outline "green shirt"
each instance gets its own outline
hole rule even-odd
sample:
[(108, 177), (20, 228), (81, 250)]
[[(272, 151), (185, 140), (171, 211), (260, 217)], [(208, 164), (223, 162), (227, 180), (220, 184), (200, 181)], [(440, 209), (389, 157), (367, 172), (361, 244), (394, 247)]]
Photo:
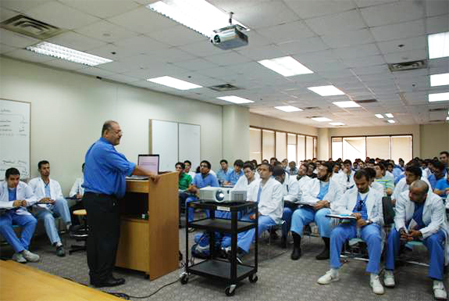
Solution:
[(192, 180), (191, 176), (185, 173), (182, 173), (179, 177), (179, 182), (178, 186), (180, 190), (186, 190), (190, 185), (192, 181)]

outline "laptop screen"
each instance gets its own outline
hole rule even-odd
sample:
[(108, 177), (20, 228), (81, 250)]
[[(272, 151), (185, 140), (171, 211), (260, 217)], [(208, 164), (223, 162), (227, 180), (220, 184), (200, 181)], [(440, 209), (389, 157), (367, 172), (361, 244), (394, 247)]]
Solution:
[(140, 154), (142, 155), (138, 155), (138, 166), (146, 170), (147, 171), (152, 172), (155, 174), (159, 174), (159, 155), (154, 154), (150, 155), (146, 155)]

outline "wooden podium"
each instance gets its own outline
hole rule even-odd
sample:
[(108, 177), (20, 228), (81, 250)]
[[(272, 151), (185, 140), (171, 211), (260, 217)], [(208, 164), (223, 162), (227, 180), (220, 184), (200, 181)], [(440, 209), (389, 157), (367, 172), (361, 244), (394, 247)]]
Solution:
[(152, 180), (126, 180), (126, 196), (120, 201), (121, 231), (116, 261), (116, 266), (145, 272), (147, 277), (152, 280), (167, 274), (177, 269), (179, 257), (178, 200), (178, 172), (161, 174), (158, 183), (154, 184)]

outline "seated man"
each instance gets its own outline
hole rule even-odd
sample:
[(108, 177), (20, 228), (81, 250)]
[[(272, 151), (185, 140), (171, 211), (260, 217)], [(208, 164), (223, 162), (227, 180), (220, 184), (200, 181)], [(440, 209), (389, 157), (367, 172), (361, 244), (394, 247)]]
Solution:
[(317, 178), (309, 181), (308, 187), (303, 192), (303, 196), (301, 200), (302, 206), (293, 213), (291, 230), (294, 242), (294, 247), (291, 256), (291, 260), (298, 260), (301, 255), (301, 238), (304, 226), (308, 225), (312, 222), (316, 223), (319, 229), (320, 235), (325, 243), (325, 247), (321, 253), (316, 256), (317, 260), (329, 259), (329, 239), (331, 230), (330, 225), (330, 218), (325, 216), (330, 213), (330, 207), (332, 203), (340, 198), (342, 194), (340, 186), (336, 181), (331, 179), (333, 168), (332, 164), (326, 162), (319, 167)]
[(445, 213), (445, 206), (440, 197), (430, 191), (427, 183), (421, 180), (417, 180), (410, 185), (409, 191), (403, 192), (398, 199), (396, 205), (395, 226), (391, 231), (387, 240), (385, 262), (385, 270), (384, 282), (386, 287), (395, 287), (395, 282), (394, 275), (395, 259), (399, 252), (401, 241), (422, 240), (429, 252), (430, 262), (428, 275), (433, 281), (433, 285), (434, 295), (436, 299), (447, 300), (447, 294), (444, 285), (444, 269), (447, 244), (447, 239), (449, 231)]
[[(184, 205), (185, 205), (186, 201), (186, 200), (191, 194), (185, 191), (189, 188), (190, 184), (191, 186), (192, 179), (190, 175), (186, 173), (185, 172), (185, 164), (182, 162), (178, 162), (174, 165), (176, 170), (179, 174), (178, 181), (178, 189), (179, 211), (179, 218), (181, 218), (181, 210)], [(180, 228), (181, 227), (181, 223), (179, 223)]]
[(449, 171), (447, 172), (446, 173), (446, 177), (439, 180), (436, 185), (434, 191), (434, 193), (438, 195), (447, 202), (447, 198), (449, 194)]
[(367, 167), (363, 169), (368, 173), (369, 179), (370, 188), (377, 191), (379, 194), (384, 195), (384, 186), (381, 184), (377, 182), (375, 182), (376, 174), (376, 170), (375, 172), (374, 168)]
[(65, 252), (55, 224), (54, 215), (62, 218), (68, 230), (72, 224), (71, 220), (70, 213), (66, 199), (63, 196), (61, 186), (56, 180), (50, 179), (50, 165), (48, 161), (44, 160), (38, 163), (38, 169), (41, 176), (30, 180), (29, 185), (33, 191), (36, 197), (42, 204), (39, 204), (34, 207), (35, 212), (34, 215), (39, 220), (43, 220), (46, 232), (52, 245), (56, 247), (56, 255), (61, 257), (65, 256)]
[(191, 176), (192, 180), (195, 178), (196, 174), (194, 170), (195, 170), (195, 167), (192, 171), (192, 165), (191, 161), (187, 160), (184, 161), (185, 167), (184, 172), (189, 175)]
[(259, 177), (259, 176), (256, 172), (254, 165), (250, 162), (248, 161), (244, 163), (243, 167), (244, 177), (240, 177), (239, 179), (233, 188), (233, 190), (237, 190), (248, 191), (249, 188), (251, 184), (255, 182)]
[(344, 192), (354, 187), (355, 183), (354, 180), (354, 176), (355, 172), (352, 169), (352, 162), (349, 160), (345, 160), (343, 163), (344, 168), (343, 168), (342, 172), (337, 175), (333, 175), (341, 186), (342, 191)]
[(299, 184), (300, 188), (301, 191), (305, 191), (306, 188), (310, 180), (312, 180), (311, 178), (307, 176), (308, 166), (308, 164), (304, 163), (302, 163), (299, 168), (298, 171), (297, 177), (296, 178)]
[(223, 183), (226, 185), (235, 185), (241, 176), (243, 176), (243, 170), (242, 172), (243, 165), (243, 161), (239, 159), (234, 162), (234, 170), (233, 170), (228, 174), (225, 182)]
[[(5, 173), (5, 181), (0, 182), (0, 208), (6, 211), (0, 217), (0, 233), (13, 248), (15, 252), (12, 259), (20, 263), (35, 262), (41, 258), (36, 254), (31, 253), (28, 248), (37, 223), (36, 219), (27, 211), (26, 207), (35, 203), (36, 199), (30, 187), (25, 183), (20, 181), (20, 172), (15, 168), (8, 168)], [(13, 229), (13, 224), (17, 225), (21, 227), (21, 239), (17, 237)]]
[(370, 284), (375, 294), (384, 294), (384, 289), (379, 279), (380, 266), (380, 262), (382, 251), (382, 245), (381, 226), (383, 225), (382, 202), (382, 195), (370, 188), (369, 183), (369, 176), (366, 171), (360, 170), (355, 173), (355, 180), (356, 188), (346, 191), (342, 197), (334, 203), (332, 213), (352, 216), (356, 219), (341, 223), (332, 230), (330, 237), (330, 242), (331, 246), (330, 253), (330, 265), (331, 269), (323, 276), (318, 279), (318, 283), (324, 285), (339, 280), (339, 268), (341, 267), (340, 256), (342, 248), (345, 242), (353, 238), (358, 237), (362, 238), (366, 243), (368, 248), (369, 261), (365, 270), (370, 273)]
[[(196, 175), (192, 183), (186, 191), (194, 195), (188, 197), (186, 200), (186, 206), (187, 208), (187, 203), (198, 200), (199, 192), (200, 188), (211, 187), (219, 187), (218, 181), (216, 177), (210, 173), (211, 165), (209, 161), (203, 160), (200, 164), (200, 173)], [(189, 222), (193, 221), (194, 217), (194, 208), (189, 208), (188, 213), (187, 211), (188, 217)], [(206, 215), (209, 216), (209, 211), (206, 211)]]
[(376, 175), (375, 182), (379, 183), (379, 184), (383, 185), (384, 189), (384, 196), (391, 196), (393, 192), (394, 186), (394, 180), (392, 176), (387, 175), (386, 166), (382, 163), (376, 163), (374, 167), (375, 172), (376, 170)]
[[(72, 213), (76, 210), (84, 209), (84, 205), (82, 201), (82, 198), (84, 194), (84, 189), (82, 186), (84, 182), (84, 176), (76, 179), (69, 193), (69, 197), (71, 198), (75, 198), (77, 202), (75, 202), (77, 203), (69, 208), (71, 216), (72, 224), (75, 225), (79, 225), (80, 223), (78, 217)], [(82, 171), (84, 175), (84, 168), (85, 164), (83, 162), (82, 167)]]
[[(270, 227), (280, 222), (282, 217), (283, 203), (282, 185), (272, 177), (273, 171), (273, 167), (266, 163), (262, 163), (259, 168), (260, 175), (260, 179), (253, 184), (251, 184), (250, 192), (248, 196), (248, 201), (257, 202), (258, 204), (258, 234), (260, 235)], [(237, 238), (238, 254), (243, 255), (249, 253), (252, 242), (253, 243), (255, 236), (255, 228), (239, 233)], [(256, 219), (255, 213), (249, 213), (242, 217), (241, 221), (248, 221)], [(224, 239), (222, 242), (222, 246), (225, 250), (231, 245), (231, 239)]]
[(405, 172), (405, 178), (403, 178), (399, 181), (395, 187), (394, 191), (391, 198), (394, 205), (396, 201), (403, 192), (409, 190), (409, 185), (415, 181), (421, 179), (428, 183), (430, 185), (427, 180), (428, 179), (422, 179), (422, 175), (422, 171), (419, 165), (410, 165), (406, 167)]
[(289, 174), (295, 176), (293, 175), (297, 175), (298, 171), (298, 169), (296, 165), (296, 162), (295, 161), (291, 161), (290, 163), (289, 161), (289, 165), (288, 170)]
[(228, 176), (231, 172), (231, 171), (228, 167), (228, 161), (224, 159), (223, 158), (220, 162), (220, 164), (221, 168), (216, 172), (218, 181), (219, 181), (219, 184), (224, 184), (226, 181)]
[(432, 174), (431, 173), (428, 177), (428, 181), (430, 182), (432, 191), (434, 188), (435, 190), (436, 184), (440, 179), (444, 179), (446, 171), (445, 166), (443, 163), (437, 160), (436, 159), (433, 163)]
[(287, 236), (291, 226), (291, 221), (293, 212), (297, 209), (299, 201), (301, 197), (301, 192), (299, 184), (297, 180), (293, 177), (287, 177), (282, 166), (275, 166), (273, 169), (273, 175), (277, 181), (281, 183), (283, 188), (283, 201), (284, 206), (282, 219), (285, 221), (282, 227), (281, 248), (287, 248)]

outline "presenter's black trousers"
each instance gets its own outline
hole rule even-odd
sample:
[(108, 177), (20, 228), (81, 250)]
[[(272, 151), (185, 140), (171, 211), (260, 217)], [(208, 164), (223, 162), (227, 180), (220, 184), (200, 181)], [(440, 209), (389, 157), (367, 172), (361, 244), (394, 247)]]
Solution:
[(87, 258), (89, 269), (90, 280), (93, 284), (102, 282), (107, 280), (112, 276), (112, 272), (115, 265), (116, 255), (119, 241), (120, 231), (120, 220), (118, 202), (116, 196), (86, 192), (83, 197), (83, 202), (87, 212), (87, 217), (89, 232), (87, 243)]

